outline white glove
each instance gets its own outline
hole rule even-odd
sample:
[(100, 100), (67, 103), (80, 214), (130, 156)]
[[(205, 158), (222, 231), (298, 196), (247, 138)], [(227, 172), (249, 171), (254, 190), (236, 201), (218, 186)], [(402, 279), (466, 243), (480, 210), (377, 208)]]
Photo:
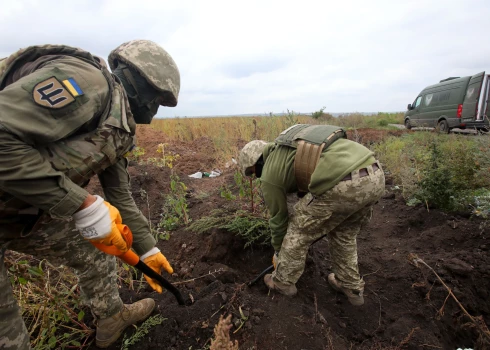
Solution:
[(75, 221), (75, 225), (85, 239), (91, 240), (104, 238), (110, 234), (112, 230), (112, 220), (107, 206), (106, 206), (102, 197), (96, 195), (96, 201), (89, 206), (73, 214), (73, 218)]

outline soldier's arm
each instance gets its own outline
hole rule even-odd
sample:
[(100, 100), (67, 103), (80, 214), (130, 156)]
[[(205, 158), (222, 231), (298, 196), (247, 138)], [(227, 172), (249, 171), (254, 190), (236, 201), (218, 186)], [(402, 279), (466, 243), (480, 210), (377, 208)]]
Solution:
[(271, 229), (272, 237), (271, 242), (275, 251), (279, 251), (281, 247), (283, 239), (286, 234), (288, 225), (288, 214), (287, 199), (285, 191), (281, 188), (263, 181), (261, 182), (261, 188), (265, 202), (270, 214), (269, 224)]
[(53, 169), (48, 161), (42, 158), (37, 150), (1, 128), (0, 123), (0, 189), (30, 204), (47, 212), (52, 216), (62, 218), (71, 216), (82, 204), (89, 195), (87, 191), (75, 184), (62, 173)]
[[(50, 162), (38, 152), (36, 148), (62, 139), (72, 134), (81, 126), (100, 114), (109, 90), (107, 82), (100, 71), (86, 62), (73, 58), (68, 58), (48, 63), (43, 67), (9, 85), (0, 91), (0, 189), (30, 204), (47, 212), (54, 218), (68, 218), (77, 210), (91, 203), (95, 199), (62, 173), (54, 169)], [(62, 82), (66, 79), (73, 79), (79, 86), (78, 96), (71, 96)]]
[(118, 209), (121, 215), (124, 224), (128, 225), (133, 234), (133, 248), (140, 256), (146, 253), (155, 246), (156, 241), (151, 234), (149, 225), (147, 220), (138, 208), (135, 203), (130, 190), (130, 179), (127, 170), (127, 160), (124, 158), (117, 163), (107, 168), (98, 176), (104, 191), (106, 200)]

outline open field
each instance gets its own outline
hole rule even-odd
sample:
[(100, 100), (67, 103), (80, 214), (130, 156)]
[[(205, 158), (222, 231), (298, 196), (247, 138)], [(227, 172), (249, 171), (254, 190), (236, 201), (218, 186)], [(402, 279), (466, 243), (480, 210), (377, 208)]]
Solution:
[[(346, 299), (328, 286), (327, 276), (330, 271), (330, 261), (325, 238), (310, 249), (305, 271), (298, 283), (298, 296), (290, 298), (268, 291), (262, 281), (249, 288), (246, 283), (271, 264), (272, 248), (267, 245), (253, 245), (244, 249), (246, 240), (223, 228), (201, 233), (188, 229), (179, 213), (172, 213), (179, 219), (177, 224), (171, 220), (172, 210), (185, 204), (186, 220), (191, 224), (207, 216), (215, 209), (232, 214), (241, 211), (251, 211), (249, 198), (239, 195), (246, 186), (237, 179), (236, 167), (231, 159), (248, 140), (255, 138), (273, 140), (279, 131), (296, 122), (312, 121), (310, 117), (291, 116), (297, 120), (249, 118), (244, 123), (218, 118), (212, 121), (185, 119), (157, 120), (154, 125), (139, 127), (137, 133), (140, 152), (133, 155), (129, 170), (132, 177), (132, 192), (143, 213), (148, 217), (159, 240), (158, 245), (172, 264), (176, 273), (168, 278), (187, 296), (191, 294), (195, 304), (187, 307), (178, 306), (172, 294), (165, 292), (160, 295), (151, 291), (139, 274), (121, 269), (120, 289), (123, 301), (130, 302), (146, 297), (155, 298), (158, 307), (154, 314), (161, 314), (165, 320), (149, 329), (149, 333), (129, 349), (209, 349), (214, 327), (221, 315), (232, 314), (231, 339), (238, 341), (240, 349), (310, 349), (455, 349), (462, 347), (486, 349), (490, 336), (484, 325), (490, 323), (490, 281), (489, 228), (485, 219), (463, 212), (446, 213), (425, 204), (406, 205), (407, 195), (400, 190), (395, 170), (387, 169), (387, 192), (375, 207), (374, 217), (358, 238), (360, 270), (366, 282), (365, 305), (361, 307), (350, 306)], [(390, 129), (381, 119), (369, 121), (377, 130), (361, 124), (348, 126), (349, 137), (371, 147), (389, 138), (402, 139), (414, 131)], [(209, 171), (219, 169), (224, 173), (216, 178), (193, 179), (186, 176), (197, 171)], [(97, 181), (92, 181), (89, 188), (96, 194), (102, 194)], [(184, 193), (175, 190), (172, 181), (185, 184)], [(126, 340), (137, 330), (130, 327), (126, 333)], [(96, 349), (89, 336), (86, 343), (90, 349)], [(461, 305), (451, 298), (442, 280)], [(84, 321), (90, 326), (90, 316), (87, 310)], [(112, 349), (125, 348), (121, 340)], [(434, 268), (433, 272), (415, 256)], [(455, 138), (474, 137), (462, 135), (450, 135)], [(290, 205), (294, 204), (296, 197), (290, 196)], [(261, 206), (255, 197), (256, 210)]]

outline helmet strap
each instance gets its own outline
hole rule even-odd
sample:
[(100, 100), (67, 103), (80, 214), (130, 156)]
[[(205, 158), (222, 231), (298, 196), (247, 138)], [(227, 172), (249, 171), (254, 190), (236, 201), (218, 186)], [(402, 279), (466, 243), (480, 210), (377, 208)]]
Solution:
[(137, 98), (138, 94), (137, 84), (129, 68), (127, 67), (121, 68), (124, 75), (134, 90)]

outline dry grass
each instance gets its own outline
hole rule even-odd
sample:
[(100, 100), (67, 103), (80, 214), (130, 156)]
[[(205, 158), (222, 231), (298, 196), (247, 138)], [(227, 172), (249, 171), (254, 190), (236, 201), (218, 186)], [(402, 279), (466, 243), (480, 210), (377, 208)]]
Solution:
[(41, 349), (71, 347), (82, 347), (87, 345), (89, 338), (93, 331), (86, 323), (85, 308), (81, 306), (77, 279), (73, 272), (65, 267), (56, 267), (43, 260), (38, 260), (32, 257), (14, 252), (7, 252), (5, 259), (5, 264), (8, 269), (13, 288), (14, 294), (22, 310), (22, 315), (30, 336), (32, 349)]
[(152, 127), (166, 134), (166, 139), (170, 141), (178, 141), (189, 142), (205, 137), (211, 139), (216, 149), (216, 158), (225, 162), (237, 156), (239, 144), (256, 139), (272, 141), (284, 130), (292, 125), (300, 123), (311, 124), (328, 124), (341, 126), (350, 129), (362, 128), (383, 127), (390, 123), (403, 123), (400, 113), (380, 113), (376, 115), (368, 116), (357, 113), (343, 115), (338, 117), (319, 118), (315, 119), (306, 115), (299, 115), (289, 111), (288, 115), (277, 116), (229, 117), (189, 118), (153, 119)]
[(225, 318), (221, 314), (219, 321), (214, 329), (214, 339), (211, 340), (210, 350), (239, 350), (238, 342), (235, 340), (233, 343), (230, 339), (230, 335), (229, 332), (232, 326), (231, 320), (232, 316), (231, 314)]

